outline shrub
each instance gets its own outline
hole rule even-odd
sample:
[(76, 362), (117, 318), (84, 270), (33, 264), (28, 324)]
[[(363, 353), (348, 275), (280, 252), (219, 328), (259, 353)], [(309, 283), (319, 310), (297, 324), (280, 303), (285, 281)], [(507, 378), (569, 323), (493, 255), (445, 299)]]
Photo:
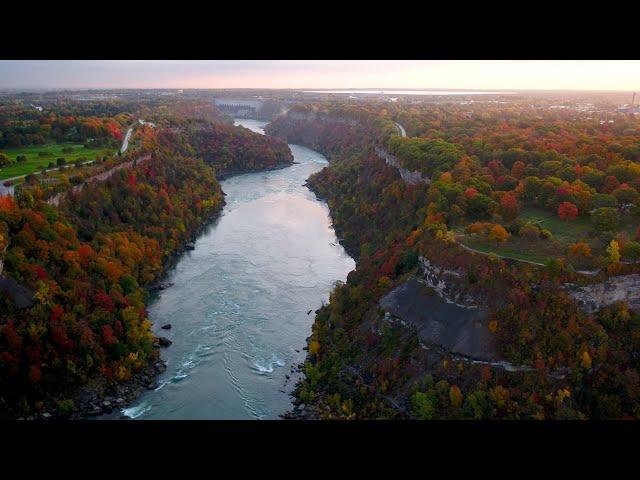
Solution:
[(526, 224), (519, 230), (518, 234), (519, 236), (528, 240), (535, 240), (540, 238), (541, 234), (541, 229), (533, 224)]
[(541, 238), (545, 239), (549, 239), (553, 237), (553, 236), (552, 232), (547, 229), (541, 229), (540, 234)]

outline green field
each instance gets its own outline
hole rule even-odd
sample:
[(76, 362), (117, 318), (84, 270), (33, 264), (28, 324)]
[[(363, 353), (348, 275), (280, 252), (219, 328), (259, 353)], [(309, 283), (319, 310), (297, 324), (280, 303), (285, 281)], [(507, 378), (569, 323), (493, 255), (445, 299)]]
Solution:
[[(0, 180), (28, 174), (38, 171), (43, 167), (47, 167), (52, 162), (55, 166), (57, 158), (65, 158), (66, 163), (69, 164), (84, 157), (86, 161), (93, 160), (98, 156), (113, 154), (112, 149), (107, 149), (102, 147), (98, 148), (85, 149), (82, 144), (47, 144), (17, 148), (9, 148), (1, 150), (15, 162), (17, 155), (25, 155), (28, 161), (20, 163), (16, 162), (0, 169)], [(71, 147), (74, 151), (67, 153), (63, 153), (62, 149)], [(51, 154), (48, 156), (38, 156), (39, 152), (45, 152)]]
[(557, 243), (568, 245), (582, 240), (588, 242), (589, 234), (592, 229), (589, 218), (582, 217), (570, 222), (566, 222), (558, 218), (554, 213), (533, 207), (525, 207), (520, 211), (519, 220), (523, 223), (530, 222), (541, 228), (549, 230), (553, 236), (553, 240), (541, 240), (534, 242), (512, 236), (504, 244), (498, 244), (485, 238), (478, 238), (464, 234), (464, 227), (458, 227), (457, 232), (462, 235), (461, 244), (484, 253), (494, 253), (500, 256), (518, 260), (523, 260), (543, 264), (549, 259), (563, 254), (564, 247), (559, 247)]
[[(597, 236), (594, 236), (593, 228), (588, 217), (581, 217), (573, 221), (566, 222), (558, 218), (554, 213), (533, 207), (526, 207), (520, 212), (519, 219), (522, 223), (530, 222), (541, 228), (549, 230), (553, 235), (551, 239), (531, 241), (517, 236), (512, 236), (504, 243), (498, 244), (486, 238), (469, 235), (464, 233), (465, 226), (459, 226), (454, 230), (461, 236), (460, 241), (465, 246), (484, 253), (494, 253), (499, 256), (538, 263), (545, 263), (548, 259), (564, 256), (569, 245), (582, 241), (592, 245)], [(620, 231), (626, 231), (632, 239), (638, 224), (638, 217), (627, 214), (620, 219)], [(604, 254), (604, 247), (596, 249), (598, 254)]]
[(553, 255), (547, 255), (543, 253), (524, 249), (521, 247), (510, 245), (509, 242), (499, 245), (494, 242), (485, 241), (473, 239), (469, 237), (465, 237), (461, 239), (461, 243), (466, 246), (484, 253), (493, 253), (500, 256), (517, 260), (522, 260), (531, 262), (544, 264), (549, 258), (553, 258)]
[(572, 221), (567, 222), (560, 219), (555, 213), (534, 207), (524, 207), (520, 213), (519, 218), (523, 223), (530, 222), (541, 228), (547, 229), (553, 234), (553, 238), (564, 244), (570, 244), (582, 241), (588, 241), (589, 235), (592, 229), (589, 217), (580, 217)]

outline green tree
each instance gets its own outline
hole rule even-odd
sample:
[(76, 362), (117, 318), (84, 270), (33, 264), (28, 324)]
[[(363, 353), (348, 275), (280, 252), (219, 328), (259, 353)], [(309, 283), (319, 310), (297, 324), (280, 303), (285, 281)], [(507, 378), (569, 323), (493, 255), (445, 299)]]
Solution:
[(602, 207), (593, 211), (591, 215), (591, 221), (596, 231), (602, 233), (616, 230), (619, 222), (617, 209), (609, 207)]
[(433, 391), (425, 393), (421, 392), (415, 392), (412, 397), (413, 412), (420, 420), (432, 420), (435, 414), (435, 395)]

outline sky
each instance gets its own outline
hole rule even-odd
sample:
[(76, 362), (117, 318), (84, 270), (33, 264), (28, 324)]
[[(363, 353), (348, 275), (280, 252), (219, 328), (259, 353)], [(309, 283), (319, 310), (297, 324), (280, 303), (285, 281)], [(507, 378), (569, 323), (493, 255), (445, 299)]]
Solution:
[(629, 91), (640, 90), (640, 61), (632, 60), (627, 61), (521, 60), (414, 60), (374, 60), (201, 60), (21, 60), (0, 60), (0, 89), (19, 89), (66, 88), (70, 89), (161, 88), (270, 88), (315, 89), (356, 88), (417, 89), (443, 88), (447, 89), (530, 90), (596, 90)]

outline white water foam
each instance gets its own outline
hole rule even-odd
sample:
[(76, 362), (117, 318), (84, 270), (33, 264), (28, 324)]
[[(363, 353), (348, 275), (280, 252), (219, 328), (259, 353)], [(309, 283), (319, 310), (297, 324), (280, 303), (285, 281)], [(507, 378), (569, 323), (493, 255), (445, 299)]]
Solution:
[(126, 416), (133, 419), (137, 418), (141, 416), (150, 410), (151, 410), (152, 406), (144, 402), (139, 405), (127, 408), (122, 409), (121, 412)]
[(270, 373), (274, 372), (274, 367), (285, 367), (285, 361), (274, 354), (271, 361), (263, 362), (267, 365), (261, 364), (254, 360), (252, 363), (252, 369), (256, 371), (261, 374)]

